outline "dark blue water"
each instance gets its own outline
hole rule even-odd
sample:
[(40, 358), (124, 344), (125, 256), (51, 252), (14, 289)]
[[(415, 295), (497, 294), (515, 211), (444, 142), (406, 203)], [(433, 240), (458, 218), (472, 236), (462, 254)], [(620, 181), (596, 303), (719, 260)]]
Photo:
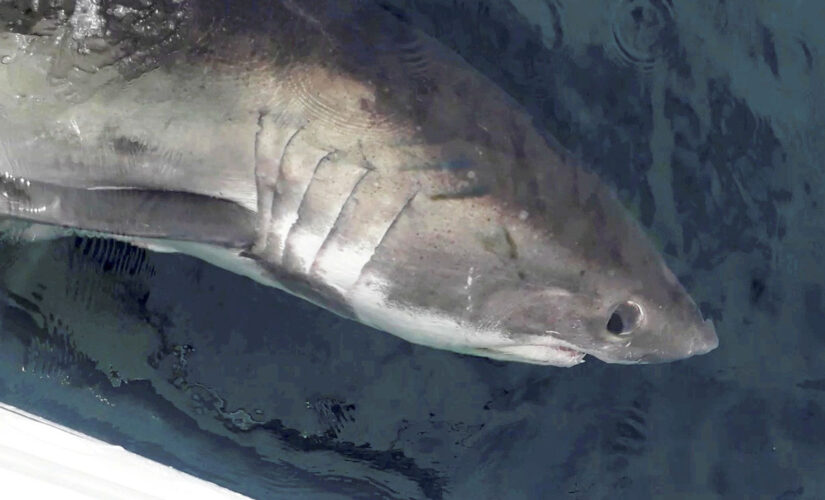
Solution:
[(825, 108), (825, 6), (816, 0), (760, 4), (744, 0), (493, 0), (489, 1), (389, 0), (382, 3), (460, 54), (524, 105), (541, 127), (611, 184), (653, 237), (672, 268), (716, 325), (721, 347), (708, 355), (658, 366), (610, 366), (593, 359), (571, 370), (503, 363), (419, 347), (340, 318), (289, 296), (183, 256), (151, 253), (108, 240), (79, 238), (28, 244), (6, 242), (0, 250), (4, 302), (0, 315), (0, 400), (60, 422), (256, 498), (825, 498), (825, 299), (823, 295)]

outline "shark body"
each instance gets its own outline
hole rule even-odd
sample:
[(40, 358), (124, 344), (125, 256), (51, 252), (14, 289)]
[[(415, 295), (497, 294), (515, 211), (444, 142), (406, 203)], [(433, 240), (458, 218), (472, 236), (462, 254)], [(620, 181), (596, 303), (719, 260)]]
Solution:
[(77, 1), (73, 8), (40, 2), (35, 10), (0, 10), (0, 215), (77, 231), (95, 231), (159, 250), (183, 252), (302, 297), (339, 314), (419, 344), (498, 359), (559, 366), (578, 365), (587, 353), (610, 363), (664, 362), (710, 351), (718, 344), (715, 332), (636, 223), (604, 185), (538, 131), (520, 105), (453, 53), (372, 2), (282, 2), (186, 0), (146, 8), (135, 2)]

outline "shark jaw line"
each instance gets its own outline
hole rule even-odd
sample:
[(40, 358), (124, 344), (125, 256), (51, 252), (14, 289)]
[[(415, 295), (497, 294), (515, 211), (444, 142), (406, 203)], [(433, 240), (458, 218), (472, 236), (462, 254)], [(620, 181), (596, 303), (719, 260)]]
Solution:
[(548, 365), (568, 367), (577, 365), (585, 362), (585, 356), (592, 354), (571, 343), (559, 338), (560, 332), (548, 330), (546, 336), (532, 335), (522, 335), (514, 337), (522, 341), (485, 346), (479, 349), (485, 357), (510, 361), (516, 361), (533, 364)]
[(476, 351), (484, 357), (506, 361), (517, 361), (525, 363), (563, 367), (571, 367), (585, 362), (586, 353), (561, 344), (513, 344), (515, 345), (481, 348)]
[(410, 342), (464, 354), (468, 354), (506, 361), (515, 361), (532, 364), (568, 367), (582, 363), (586, 354), (570, 343), (551, 336), (513, 336), (493, 325), (483, 328), (431, 309), (416, 308), (394, 302), (389, 297), (390, 283), (377, 273), (370, 273), (363, 276), (345, 295), (358, 320), (377, 329), (397, 331), (396, 335)]

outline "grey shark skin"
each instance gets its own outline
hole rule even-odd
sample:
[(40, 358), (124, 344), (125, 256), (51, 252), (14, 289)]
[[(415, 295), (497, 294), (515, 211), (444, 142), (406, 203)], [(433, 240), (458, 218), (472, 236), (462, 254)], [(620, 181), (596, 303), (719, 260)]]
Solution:
[(80, 0), (76, 2), (37, 2), (28, 10), (0, 1), (0, 173), (0, 214), (75, 230), (102, 232), (150, 247), (189, 253), (415, 343), (491, 358), (560, 366), (574, 366), (588, 354), (611, 363), (668, 362), (707, 352), (718, 346), (717, 335), (643, 233), (607, 189), (535, 129), (528, 115), (508, 96), (455, 55), (371, 2), (165, 1), (147, 7), (138, 1)]

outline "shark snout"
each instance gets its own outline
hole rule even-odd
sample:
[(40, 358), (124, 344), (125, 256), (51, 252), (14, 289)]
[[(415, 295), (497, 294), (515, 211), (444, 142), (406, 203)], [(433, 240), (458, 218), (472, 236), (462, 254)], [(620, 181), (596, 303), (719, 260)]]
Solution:
[(701, 326), (697, 328), (697, 332), (692, 341), (692, 353), (689, 355), (696, 355), (705, 354), (717, 348), (719, 344), (718, 337), (715, 330), (715, 326), (712, 320), (708, 319), (703, 322)]
[(655, 349), (643, 355), (639, 358), (639, 363), (661, 363), (674, 361), (708, 353), (712, 351), (718, 347), (719, 342), (712, 320), (706, 320), (701, 323), (697, 324), (689, 333), (679, 336), (680, 341), (673, 344), (669, 348)]

